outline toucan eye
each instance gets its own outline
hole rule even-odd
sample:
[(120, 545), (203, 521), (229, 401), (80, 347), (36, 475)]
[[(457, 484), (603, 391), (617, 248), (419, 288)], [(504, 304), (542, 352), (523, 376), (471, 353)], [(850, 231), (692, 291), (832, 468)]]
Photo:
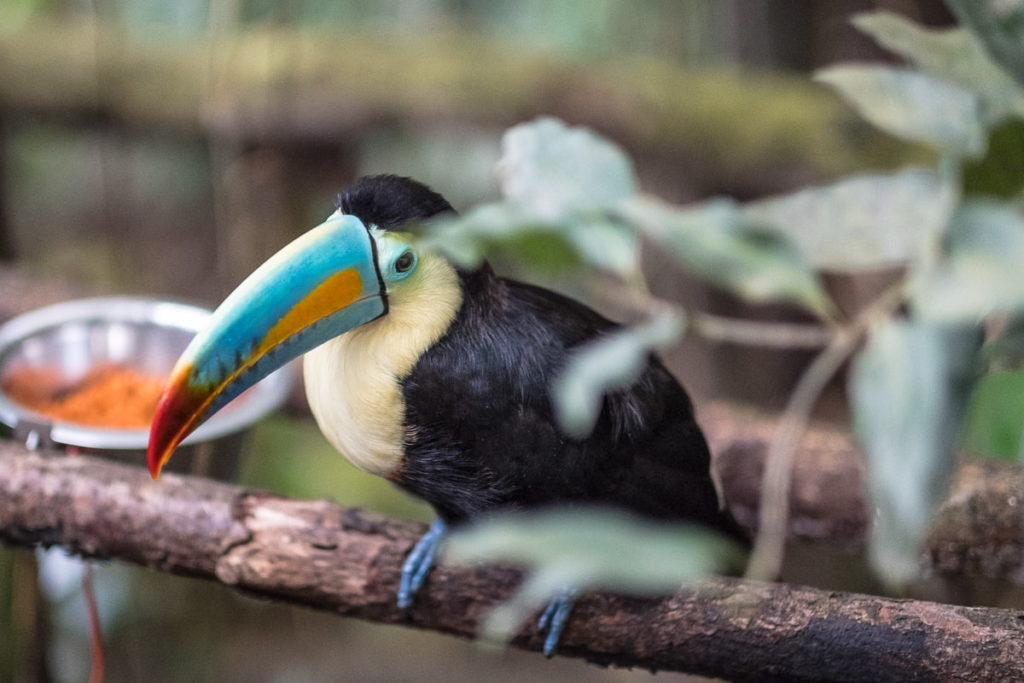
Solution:
[(413, 267), (415, 260), (414, 255), (412, 251), (407, 250), (400, 255), (396, 260), (394, 264), (394, 268), (397, 273), (406, 273)]

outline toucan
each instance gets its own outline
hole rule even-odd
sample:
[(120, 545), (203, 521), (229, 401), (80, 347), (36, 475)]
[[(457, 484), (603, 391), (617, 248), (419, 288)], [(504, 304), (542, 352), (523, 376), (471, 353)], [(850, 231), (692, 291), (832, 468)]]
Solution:
[[(576, 349), (619, 327), (581, 303), (546, 289), (498, 276), (486, 262), (473, 269), (460, 268), (422, 245), (412, 230), (454, 209), (441, 195), (411, 178), (378, 174), (360, 178), (338, 196), (335, 213), (272, 256), (229, 295), (180, 357), (160, 397), (150, 436), (147, 462), (154, 479), (187, 434), (251, 385), (302, 353), (307, 402), (325, 438), (357, 467), (385, 478), (432, 505), (438, 517), (404, 563), (397, 602), (406, 609), (425, 579), (448, 528), (496, 511), (554, 505), (607, 505), (657, 519), (694, 521), (745, 544), (744, 532), (720, 503), (710, 471), (710, 454), (686, 391), (653, 355), (633, 385), (606, 395), (594, 430), (583, 439), (565, 435), (555, 419), (549, 387)], [(575, 596), (569, 586), (541, 615), (545, 652), (551, 656)]]

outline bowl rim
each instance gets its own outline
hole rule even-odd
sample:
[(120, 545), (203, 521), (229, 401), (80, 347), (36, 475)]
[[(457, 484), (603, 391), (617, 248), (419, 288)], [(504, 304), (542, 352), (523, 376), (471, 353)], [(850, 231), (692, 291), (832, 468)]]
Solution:
[[(84, 298), (52, 304), (15, 316), (0, 326), (0, 360), (12, 348), (33, 335), (69, 322), (104, 321), (160, 325), (195, 333), (204, 326), (212, 313), (208, 308), (180, 301), (141, 296), (108, 296)], [(92, 427), (64, 421), (30, 410), (11, 400), (0, 387), (0, 421), (15, 431), (23, 424), (32, 428), (49, 429), (48, 440), (63, 445), (99, 449), (126, 450), (144, 450), (148, 443), (149, 429), (119, 429)], [(181, 443), (187, 445), (214, 440), (245, 429), (280, 406), (287, 400), (295, 381), (295, 369), (287, 364), (262, 380), (245, 393), (245, 401), (234, 409), (216, 413)]]

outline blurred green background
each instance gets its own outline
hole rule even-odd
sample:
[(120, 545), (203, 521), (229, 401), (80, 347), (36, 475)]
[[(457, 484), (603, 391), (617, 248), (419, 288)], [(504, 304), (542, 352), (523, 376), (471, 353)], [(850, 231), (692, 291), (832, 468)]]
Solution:
[[(382, 171), (414, 176), (441, 191), (459, 210), (496, 194), (493, 168), (504, 128), (545, 113), (592, 127), (624, 146), (635, 160), (643, 189), (678, 203), (720, 193), (742, 198), (772, 194), (862, 168), (893, 167), (916, 153), (872, 131), (807, 75), (814, 68), (844, 59), (889, 59), (847, 23), (851, 13), (884, 7), (936, 26), (951, 22), (939, 0), (841, 0), (579, 0), (503, 3), (480, 0), (178, 0), (1, 0), (0, 5), (0, 273), (61, 283), (62, 292), (151, 294), (214, 304), (262, 259), (331, 212), (334, 193), (357, 175)], [(608, 670), (516, 652), (497, 654), (440, 635), (366, 624), (244, 598), (217, 586), (110, 563), (96, 567), (110, 681), (531, 680), (643, 680), (652, 674)], [(54, 551), (43, 556), (38, 590), (35, 555), (0, 549), (0, 680), (81, 681), (89, 675), (88, 634), (77, 563)], [(356, 471), (330, 448), (300, 409), (261, 423), (249, 438), (240, 467), (240, 482), (295, 496), (316, 497), (427, 521), (431, 512), (381, 480)], [(783, 396), (803, 357), (769, 362), (756, 350), (717, 350), (689, 340), (667, 358), (673, 369), (700, 396), (731, 396), (770, 404)], [(648, 263), (658, 292), (712, 310), (735, 311), (741, 304), (675, 274), (661, 274), (656, 254)], [(25, 308), (21, 290), (0, 291), (0, 320)], [(742, 368), (761, 367), (754, 380)]]

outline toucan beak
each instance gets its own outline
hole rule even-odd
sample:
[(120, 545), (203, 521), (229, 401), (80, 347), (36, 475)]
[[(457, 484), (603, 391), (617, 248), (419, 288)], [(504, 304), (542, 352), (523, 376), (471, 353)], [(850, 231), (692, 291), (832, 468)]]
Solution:
[(386, 294), (376, 261), (376, 246), (366, 226), (353, 215), (334, 214), (325, 222), (289, 244), (251, 274), (214, 312), (207, 327), (194, 338), (175, 366), (159, 400), (150, 434), (147, 458), (151, 475), (156, 478), (180, 442), (221, 407), (282, 365), (330, 339), (387, 313)]

